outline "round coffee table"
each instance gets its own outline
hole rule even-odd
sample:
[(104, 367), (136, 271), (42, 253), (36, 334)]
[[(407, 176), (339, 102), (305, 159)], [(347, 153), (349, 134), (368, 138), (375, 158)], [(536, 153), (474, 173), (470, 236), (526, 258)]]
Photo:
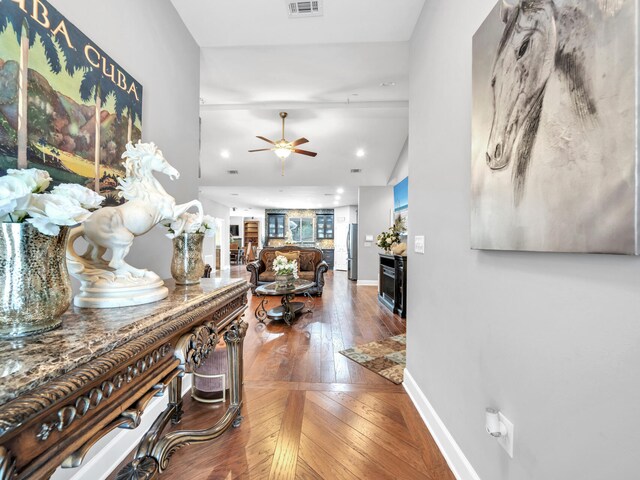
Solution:
[[(314, 283), (303, 279), (296, 279), (292, 287), (281, 289), (277, 287), (275, 282), (263, 285), (256, 288), (255, 293), (259, 296), (264, 297), (256, 309), (255, 314), (256, 318), (262, 323), (268, 318), (274, 320), (284, 320), (288, 326), (298, 313), (305, 313), (313, 311), (314, 299), (309, 291), (314, 285)], [(281, 296), (281, 305), (267, 310), (267, 299), (271, 296)], [(297, 295), (301, 295), (306, 298), (305, 302), (296, 302), (292, 301)]]

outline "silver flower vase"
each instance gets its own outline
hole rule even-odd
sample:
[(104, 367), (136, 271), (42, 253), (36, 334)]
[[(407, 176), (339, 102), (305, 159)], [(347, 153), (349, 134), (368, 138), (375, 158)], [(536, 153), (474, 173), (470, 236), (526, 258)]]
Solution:
[(11, 338), (35, 334), (54, 329), (61, 325), (60, 317), (70, 306), (72, 299), (72, 289), (66, 263), (66, 250), (69, 228), (63, 226), (58, 236), (49, 236), (41, 233), (29, 223), (0, 223), (0, 338)]
[(281, 290), (285, 290), (293, 287), (295, 283), (295, 278), (293, 274), (288, 274), (286, 275), (275, 275), (276, 289)]
[(171, 267), (171, 273), (177, 284), (182, 285), (191, 285), (199, 283), (204, 274), (205, 266), (202, 256), (204, 234), (200, 233), (184, 233), (173, 239), (173, 255)]

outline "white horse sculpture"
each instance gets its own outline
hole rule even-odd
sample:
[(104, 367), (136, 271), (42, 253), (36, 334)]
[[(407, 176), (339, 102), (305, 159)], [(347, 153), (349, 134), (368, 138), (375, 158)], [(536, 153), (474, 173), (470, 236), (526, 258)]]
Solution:
[[(119, 181), (120, 196), (128, 200), (125, 204), (115, 207), (106, 207), (96, 211), (80, 226), (73, 229), (70, 235), (67, 253), (67, 261), (70, 273), (82, 282), (81, 294), (76, 296), (75, 304), (79, 306), (105, 308), (146, 303), (165, 298), (168, 292), (158, 275), (148, 270), (136, 268), (125, 261), (135, 237), (145, 234), (160, 222), (174, 221), (191, 207), (197, 208), (200, 220), (204, 212), (201, 203), (196, 200), (178, 205), (173, 197), (168, 194), (153, 175), (154, 171), (166, 174), (173, 180), (179, 178), (179, 172), (169, 164), (155, 144), (138, 142), (135, 146), (129, 142), (122, 156), (126, 170), (126, 178)], [(81, 256), (76, 253), (73, 243), (82, 236), (88, 244), (87, 252)], [(111, 259), (107, 261), (104, 257), (107, 250), (111, 250)]]

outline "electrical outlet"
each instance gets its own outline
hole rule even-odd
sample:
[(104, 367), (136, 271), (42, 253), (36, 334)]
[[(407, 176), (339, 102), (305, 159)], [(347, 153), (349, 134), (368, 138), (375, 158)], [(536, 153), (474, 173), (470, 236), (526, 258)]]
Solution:
[(425, 237), (423, 236), (415, 236), (414, 239), (414, 249), (415, 253), (424, 254), (425, 252)]
[(510, 421), (500, 412), (499, 415), (499, 419), (505, 426), (507, 430), (507, 434), (497, 439), (499, 444), (502, 446), (511, 458), (513, 458), (514, 438), (514, 424)]

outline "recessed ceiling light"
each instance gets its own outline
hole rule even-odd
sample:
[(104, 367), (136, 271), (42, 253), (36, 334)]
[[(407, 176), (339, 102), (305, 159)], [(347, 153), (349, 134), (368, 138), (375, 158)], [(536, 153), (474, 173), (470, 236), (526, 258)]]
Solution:
[(222, 158), (226, 159), (230, 158), (230, 154), (229, 150), (224, 149), (226, 150), (221, 150), (220, 154)]
[(394, 81), (390, 82), (384, 82), (380, 83), (380, 87), (391, 87), (396, 86), (396, 82), (392, 82)]
[(344, 193), (344, 189), (340, 187), (341, 188), (339, 188), (335, 191), (339, 194), (343, 194)]
[(341, 200), (341, 196), (337, 195), (334, 197), (334, 200), (338, 201)]
[(361, 148), (357, 150), (356, 155), (357, 157), (361, 158), (365, 156), (365, 152), (364, 149)]

